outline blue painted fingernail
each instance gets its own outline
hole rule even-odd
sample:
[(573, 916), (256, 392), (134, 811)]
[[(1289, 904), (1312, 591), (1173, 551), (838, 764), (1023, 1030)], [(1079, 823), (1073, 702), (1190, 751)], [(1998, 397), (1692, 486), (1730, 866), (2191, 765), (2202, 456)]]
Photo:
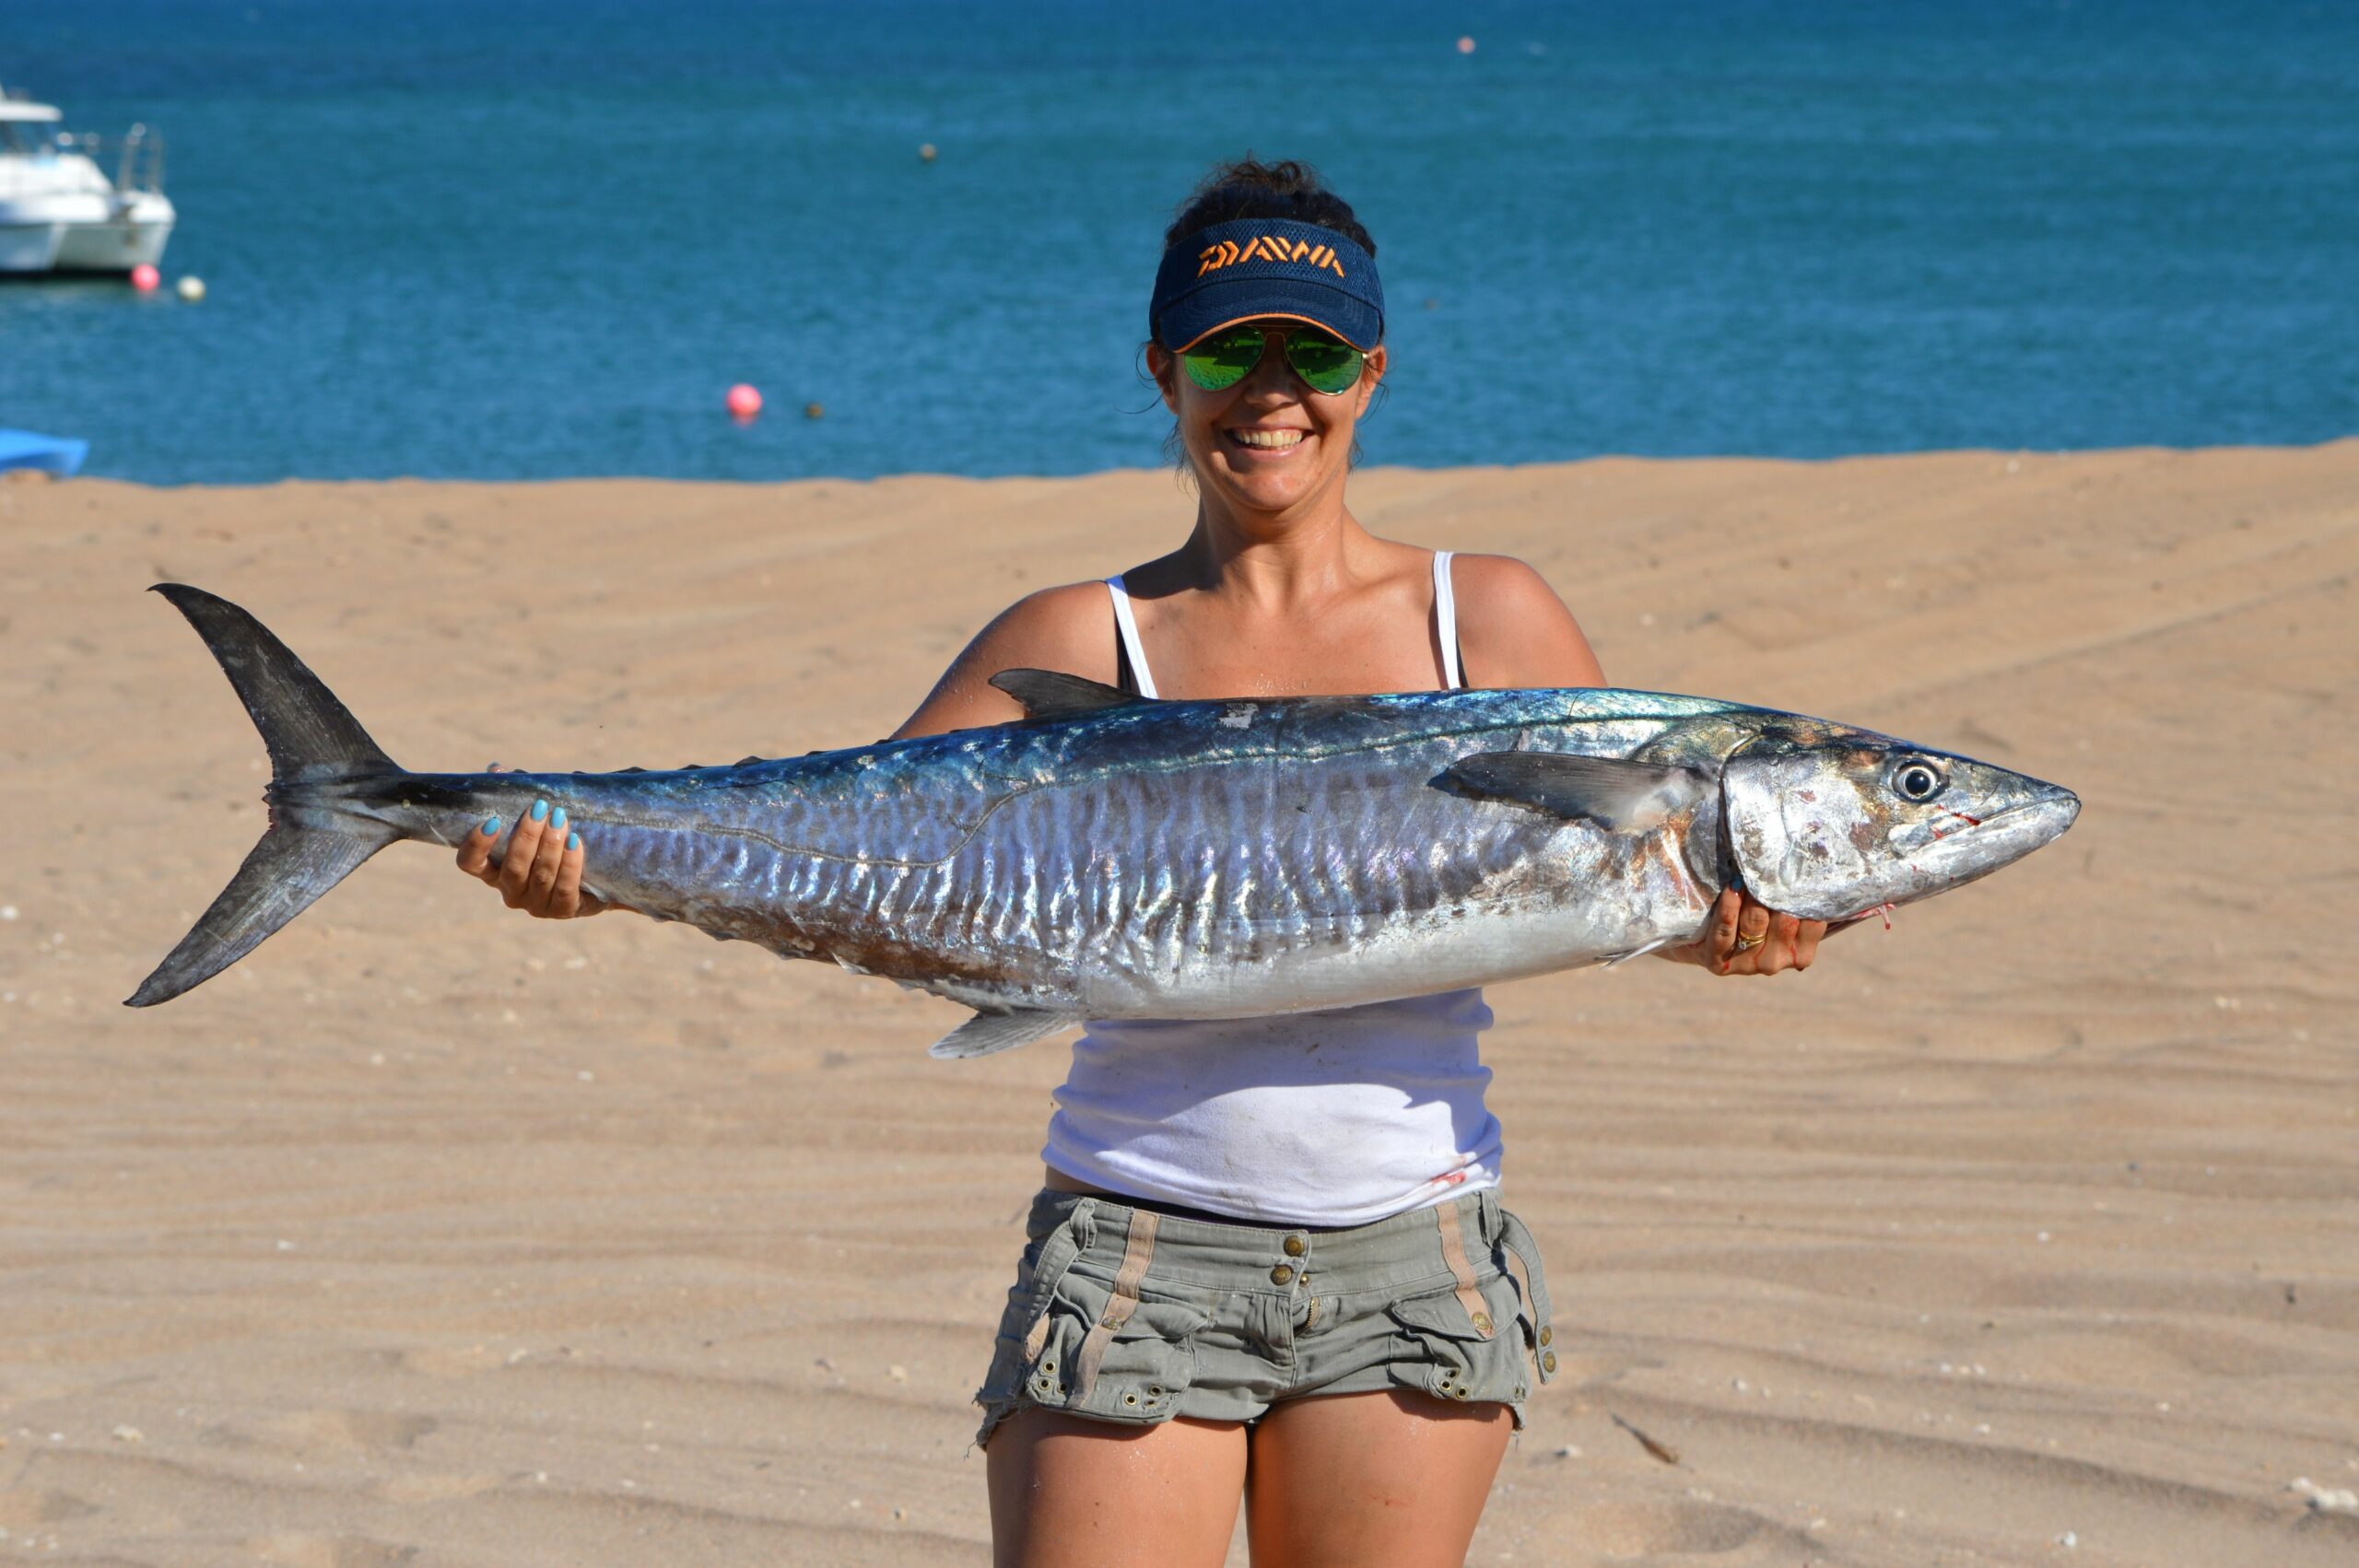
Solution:
[(554, 813), (551, 824), (553, 828), (564, 828), (567, 819), (567, 812), (562, 808), (558, 808)]
[(546, 800), (536, 800), (531, 809), (531, 816), (534, 821), (538, 822), (546, 820), (549, 808)]
[(486, 819), (479, 831), (487, 837), (496, 836), (499, 830), (501, 819), (496, 813)]
[(581, 847), (581, 839), (578, 832), (569, 835), (567, 848), (568, 851), (578, 850)]

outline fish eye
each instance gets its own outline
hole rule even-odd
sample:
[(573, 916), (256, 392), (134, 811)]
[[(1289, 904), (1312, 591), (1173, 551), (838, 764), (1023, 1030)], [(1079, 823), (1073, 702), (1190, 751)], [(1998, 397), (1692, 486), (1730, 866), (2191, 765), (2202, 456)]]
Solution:
[(1901, 763), (1894, 771), (1891, 780), (1892, 789), (1904, 799), (1915, 803), (1929, 802), (1942, 792), (1947, 782), (1944, 773), (1933, 763), (1924, 758), (1911, 758)]

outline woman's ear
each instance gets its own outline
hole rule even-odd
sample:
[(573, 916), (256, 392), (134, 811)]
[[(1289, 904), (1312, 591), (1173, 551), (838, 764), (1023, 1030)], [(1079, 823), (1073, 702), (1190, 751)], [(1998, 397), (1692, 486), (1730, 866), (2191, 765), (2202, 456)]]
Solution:
[(1157, 342), (1151, 341), (1145, 346), (1146, 367), (1159, 388), (1164, 404), (1175, 415), (1179, 413), (1179, 396), (1174, 380), (1178, 366), (1177, 357)]
[(1388, 350), (1381, 343), (1367, 352), (1364, 358), (1363, 372), (1358, 387), (1356, 417), (1366, 413), (1386, 369)]

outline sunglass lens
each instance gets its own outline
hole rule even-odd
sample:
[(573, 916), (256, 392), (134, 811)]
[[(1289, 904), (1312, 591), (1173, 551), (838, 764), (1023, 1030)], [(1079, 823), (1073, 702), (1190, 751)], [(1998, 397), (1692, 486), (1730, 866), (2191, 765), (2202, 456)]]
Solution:
[(1184, 351), (1180, 357), (1189, 376), (1206, 391), (1223, 391), (1243, 379), (1259, 363), (1264, 339), (1259, 331), (1231, 331), (1203, 341)]
[(1288, 336), (1286, 349), (1288, 360), (1301, 379), (1316, 392), (1331, 395), (1349, 390), (1360, 378), (1363, 357), (1360, 351), (1344, 342), (1326, 334), (1297, 330)]

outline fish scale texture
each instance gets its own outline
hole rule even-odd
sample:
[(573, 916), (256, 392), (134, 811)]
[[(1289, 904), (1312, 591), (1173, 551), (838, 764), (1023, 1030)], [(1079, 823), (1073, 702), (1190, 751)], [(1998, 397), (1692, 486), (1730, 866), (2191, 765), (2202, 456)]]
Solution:
[(1423, 988), (1561, 964), (1563, 933), (1532, 935), (1551, 949), (1519, 954), (1496, 917), (1607, 887), (1590, 934), (1612, 945), (1692, 917), (1709, 895), (1662, 845), (1438, 788), (1444, 768), (1476, 751), (1529, 749), (1623, 756), (1687, 721), (1751, 711), (1708, 700), (1624, 692), (1475, 691), (1367, 698), (1133, 704), (1086, 716), (734, 766), (602, 775), (440, 776), (435, 782), (468, 798), (543, 796), (566, 806), (589, 844), (593, 889), (647, 912), (794, 956), (828, 959), (981, 1005), (1116, 1016), (1330, 1004), (1360, 998), (1380, 966)]

